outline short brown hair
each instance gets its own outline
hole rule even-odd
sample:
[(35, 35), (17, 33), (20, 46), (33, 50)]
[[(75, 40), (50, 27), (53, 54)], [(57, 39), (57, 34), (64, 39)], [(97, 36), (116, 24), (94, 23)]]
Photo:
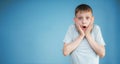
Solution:
[(85, 4), (81, 4), (77, 6), (75, 10), (75, 17), (76, 15), (79, 11), (91, 11), (89, 12), (93, 13), (92, 9), (89, 5)]

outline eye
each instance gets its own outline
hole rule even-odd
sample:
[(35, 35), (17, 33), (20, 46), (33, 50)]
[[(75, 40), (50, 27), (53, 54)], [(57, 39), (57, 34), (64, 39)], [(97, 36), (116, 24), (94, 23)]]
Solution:
[(86, 17), (87, 21), (90, 17)]
[(83, 19), (81, 18), (83, 17), (78, 17), (79, 20)]

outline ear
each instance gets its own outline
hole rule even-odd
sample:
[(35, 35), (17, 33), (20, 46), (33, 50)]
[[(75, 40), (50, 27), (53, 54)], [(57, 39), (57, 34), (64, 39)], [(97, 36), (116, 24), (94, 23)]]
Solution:
[(74, 21), (76, 24), (76, 18), (74, 16)]
[(93, 25), (94, 21), (94, 16), (93, 15), (91, 20)]

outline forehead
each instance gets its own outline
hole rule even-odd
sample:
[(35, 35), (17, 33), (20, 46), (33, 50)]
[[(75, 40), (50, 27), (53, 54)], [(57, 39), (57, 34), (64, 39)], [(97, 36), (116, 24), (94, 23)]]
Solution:
[(89, 11), (80, 11), (75, 15), (78, 16), (92, 16), (92, 13)]

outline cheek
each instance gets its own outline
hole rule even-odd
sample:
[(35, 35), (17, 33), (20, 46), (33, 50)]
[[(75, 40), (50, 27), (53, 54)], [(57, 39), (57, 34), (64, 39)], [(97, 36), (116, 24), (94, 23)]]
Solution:
[(81, 25), (82, 25), (82, 22), (81, 21), (77, 22)]
[(86, 24), (87, 24), (87, 27), (90, 23), (90, 22), (89, 20)]
[(92, 23), (91, 22), (91, 20), (88, 20), (88, 24)]
[(77, 24), (81, 24), (81, 21), (76, 21)]
[(92, 23), (90, 22), (89, 20), (88, 24)]

